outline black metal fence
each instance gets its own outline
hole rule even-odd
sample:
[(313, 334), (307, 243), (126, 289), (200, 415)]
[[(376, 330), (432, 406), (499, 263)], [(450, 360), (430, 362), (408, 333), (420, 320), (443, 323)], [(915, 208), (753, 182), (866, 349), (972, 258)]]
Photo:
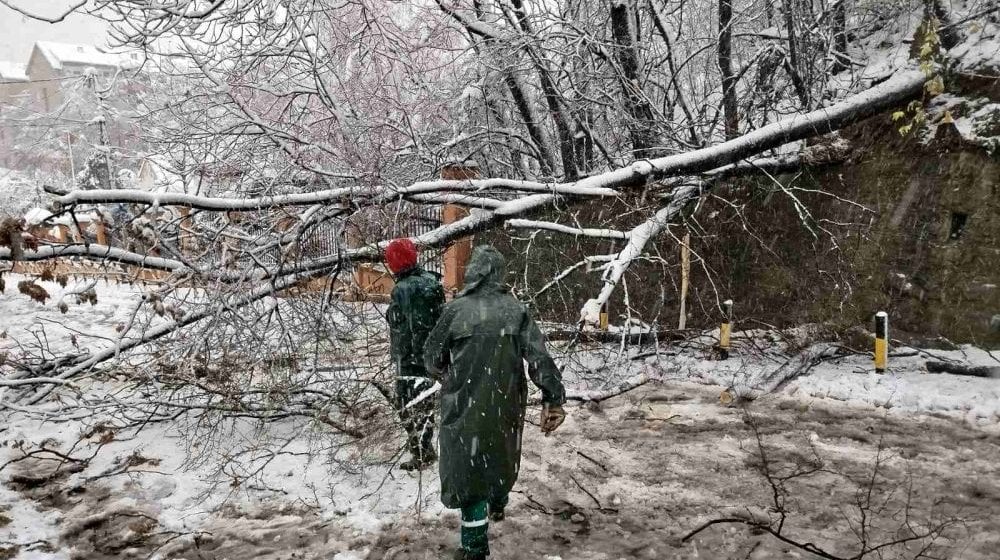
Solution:
[[(443, 222), (443, 206), (413, 205), (407, 224), (402, 234), (408, 237), (417, 236), (431, 231), (441, 226)], [(443, 275), (443, 250), (422, 251), (419, 262), (424, 269)]]

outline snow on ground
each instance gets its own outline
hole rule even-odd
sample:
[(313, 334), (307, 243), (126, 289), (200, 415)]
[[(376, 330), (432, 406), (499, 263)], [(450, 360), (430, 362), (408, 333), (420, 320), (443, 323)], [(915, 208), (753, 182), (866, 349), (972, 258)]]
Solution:
[[(158, 530), (192, 534), (220, 524), (244, 526), (249, 535), (266, 531), (270, 524), (251, 529), (252, 521), (283, 519), (293, 527), (299, 527), (306, 516), (328, 523), (334, 520), (350, 534), (376, 531), (384, 519), (416, 510), (419, 495), (422, 499), (419, 507), (429, 515), (437, 515), (442, 509), (435, 497), (438, 488), (435, 476), (419, 480), (378, 465), (340, 472), (321, 456), (309, 458), (309, 434), (301, 434), (300, 440), (282, 448), (282, 453), (268, 462), (266, 472), (233, 485), (234, 477), (247, 474), (235, 468), (218, 471), (228, 449), (223, 446), (199, 465), (186, 462), (194, 444), (176, 433), (177, 426), (161, 425), (151, 426), (137, 433), (126, 431), (114, 433), (115, 440), (100, 445), (100, 451), (83, 471), (60, 480), (70, 497), (56, 508), (60, 511), (46, 510), (43, 515), (8, 489), (0, 497), (0, 502), (13, 506), (6, 514), (14, 521), (0, 530), (0, 542), (30, 543), (40, 540), (57, 543), (60, 532), (55, 522), (64, 528), (94, 513), (95, 501), (101, 510), (139, 511), (157, 520)], [(56, 423), (33, 420), (9, 415), (2, 436), (9, 447), (16, 441), (45, 442), (65, 452), (80, 437), (82, 424), (75, 422)], [(103, 433), (95, 433), (73, 456), (88, 456), (96, 449)], [(248, 423), (236, 426), (230, 436), (235, 440), (251, 436), (254, 428)], [(26, 557), (62, 559), (71, 557), (66, 550)], [(29, 471), (51, 465), (36, 461), (27, 462)], [(43, 492), (36, 500), (60, 502)], [(13, 449), (7, 449), (6, 461), (21, 454)], [(271, 429), (278, 433), (288, 426), (277, 422)], [(106, 544), (104, 550), (115, 548), (113, 544)], [(11, 470), (21, 473), (16, 463)]]
[(13, 216), (20, 216), (30, 208), (41, 203), (45, 198), (41, 185), (44, 181), (39, 178), (31, 178), (20, 172), (0, 167), (0, 217), (5, 214)]
[[(50, 354), (59, 355), (77, 352), (79, 347), (92, 350), (107, 348), (119, 339), (118, 326), (129, 324), (137, 306), (141, 302), (142, 290), (138, 285), (122, 284), (101, 279), (93, 280), (74, 278), (68, 281), (65, 287), (54, 281), (43, 281), (20, 274), (5, 273), (3, 277), (6, 285), (5, 290), (0, 296), (0, 307), (3, 311), (4, 321), (0, 330), (6, 334), (0, 341), (0, 352), (16, 353), (19, 346), (35, 348), (40, 344), (45, 344)], [(33, 279), (51, 296), (42, 304), (18, 292), (18, 283)], [(74, 293), (83, 291), (92, 286), (98, 296), (96, 304), (78, 303)], [(69, 308), (63, 314), (58, 307), (64, 301)], [(43, 328), (46, 336), (40, 335)]]
[[(233, 421), (215, 441), (191, 440), (192, 429), (183, 419), (173, 424), (149, 424), (138, 430), (105, 431), (101, 426), (114, 420), (96, 409), (65, 422), (7, 411), (0, 429), (0, 462), (18, 458), (42, 446), (73, 457), (93, 457), (82, 472), (61, 473), (58, 479), (76, 498), (54, 497), (31, 486), (18, 493), (5, 486), (0, 492), (0, 508), (11, 521), (5, 527), (0, 517), (0, 546), (20, 546), (22, 558), (70, 558), (69, 550), (44, 551), (72, 525), (93, 512), (93, 499), (100, 499), (101, 509), (137, 511), (156, 519), (158, 528), (183, 534), (220, 524), (219, 510), (225, 504), (238, 517), (263, 515), (263, 526), (276, 516), (300, 518), (303, 511), (359, 532), (376, 530), (384, 517), (418, 509), (434, 515), (440, 512), (436, 476), (417, 481), (390, 470), (398, 456), (398, 440), (393, 433), (386, 448), (372, 453), (376, 464), (367, 465), (357, 460), (355, 450), (338, 448), (343, 442), (313, 427), (289, 422), (273, 422), (265, 435), (250, 421)], [(135, 317), (147, 317), (149, 313), (135, 313), (148, 286), (71, 279), (64, 287), (54, 281), (37, 281), (51, 296), (43, 305), (18, 292), (17, 286), (26, 276), (6, 273), (6, 290), (0, 297), (3, 321), (0, 351), (13, 363), (44, 346), (48, 357), (107, 348), (115, 343)], [(92, 380), (79, 383), (92, 403), (118, 398), (123, 380)], [(40, 457), (11, 464), (5, 470), (15, 476), (59, 467), (55, 453), (43, 453)], [(98, 303), (77, 304), (70, 293), (94, 286)], [(228, 454), (239, 452), (250, 458), (238, 468), (227, 464)], [(53, 416), (63, 413), (58, 402), (45, 409)], [(97, 486), (97, 498), (89, 498), (82, 489)], [(276, 509), (270, 504), (278, 497), (286, 505)], [(66, 314), (59, 310), (60, 301), (70, 303)], [(343, 559), (351, 558), (345, 545)], [(258, 476), (248, 470), (262, 468)], [(302, 524), (289, 522), (290, 530)], [(271, 446), (256, 445), (267, 439)]]
[[(910, 500), (914, 522), (926, 523), (964, 515), (978, 519), (951, 536), (950, 558), (991, 559), (1000, 538), (989, 519), (1000, 508), (1000, 487), (996, 484), (998, 438), (968, 427), (964, 422), (924, 415), (902, 416), (875, 407), (845, 406), (840, 402), (767, 396), (750, 405), (750, 421), (741, 409), (718, 404), (719, 388), (672, 381), (641, 388), (598, 406), (573, 407), (566, 425), (551, 438), (540, 437), (530, 426), (526, 433), (524, 462), (508, 520), (490, 527), (495, 558), (511, 560), (553, 557), (601, 560), (628, 558), (699, 558), (730, 559), (811, 558), (806, 553), (739, 526), (718, 525), (683, 543), (681, 538), (706, 521), (719, 517), (757, 515), (777, 517), (771, 505), (771, 488), (760, 474), (752, 422), (762, 435), (768, 460), (780, 476), (820, 461), (824, 469), (806, 477), (789, 479), (781, 485), (788, 489), (786, 535), (847, 557), (856, 551), (851, 525), (858, 522), (857, 499), (878, 456), (882, 464), (875, 494), (893, 504), (891, 511), (879, 511), (876, 532), (892, 532), (902, 520), (897, 514), (909, 482), (920, 488)], [(422, 559), (440, 558), (456, 539), (457, 521), (448, 516), (420, 524), (403, 517), (375, 543), (371, 558)], [(912, 557), (917, 552), (910, 547), (908, 557), (893, 549), (885, 558)]]
[[(99, 460), (84, 471), (34, 489), (1, 494), (13, 523), (0, 530), (0, 541), (25, 543), (43, 539), (52, 544), (53, 552), (26, 551), (17, 558), (198, 558), (250, 558), (431, 559), (443, 557), (457, 542), (457, 515), (436, 505), (436, 470), (419, 476), (374, 466), (360, 473), (329, 471), (324, 465), (286, 457), (271, 466), (271, 473), (247, 488), (211, 487), (208, 465), (185, 472), (178, 467), (185, 446), (162, 426), (106, 446)], [(573, 406), (566, 424), (552, 437), (542, 437), (533, 425), (526, 428), (521, 479), (512, 498), (509, 520), (491, 527), (495, 558), (525, 560), (549, 556), (602, 560), (625, 558), (748, 558), (800, 558), (776, 541), (736, 527), (719, 527), (683, 544), (679, 538), (707, 520), (743, 506), (766, 511), (770, 491), (755, 469), (754, 438), (743, 410), (718, 404), (719, 387), (669, 381), (647, 385), (599, 405)], [(789, 500), (789, 533), (843, 553), (852, 549), (848, 521), (856, 516), (851, 506), (880, 448), (885, 456), (879, 494), (905, 496), (899, 485), (918, 483), (922, 491), (910, 498), (913, 516), (924, 522), (934, 516), (965, 516), (969, 519), (953, 537), (968, 542), (953, 558), (986, 560), (1000, 541), (989, 520), (1000, 514), (1000, 438), (946, 417), (895, 413), (882, 408), (771, 395), (754, 402), (750, 410), (776, 467), (786, 470), (818, 453), (829, 470), (799, 484), (789, 480), (795, 498)], [(144, 457), (161, 460), (127, 476), (100, 477), (128, 449), (140, 449)], [(18, 424), (7, 430), (35, 440), (73, 436), (74, 425)], [(115, 513), (137, 516), (139, 512), (159, 520), (155, 532), (94, 518)], [(884, 512), (878, 531), (888, 531), (900, 519)], [(167, 544), (155, 538), (161, 533), (182, 535)], [(232, 498), (227, 507), (211, 511), (224, 497)], [(419, 517), (414, 508), (420, 495), (425, 499)]]
[(964, 29), (968, 34), (967, 38), (948, 52), (948, 56), (957, 61), (957, 66), (959, 70), (983, 72), (990, 70), (996, 71), (1000, 69), (1000, 24), (988, 21), (983, 17), (966, 25)]
[[(972, 424), (1000, 430), (1000, 379), (969, 377), (927, 372), (926, 361), (948, 361), (973, 366), (1000, 367), (1000, 350), (992, 352), (967, 345), (958, 346), (955, 350), (920, 350), (899, 345), (891, 349), (888, 371), (877, 375), (869, 354), (852, 354), (823, 361), (781, 387), (778, 394), (813, 399), (828, 399), (866, 406), (876, 406), (907, 413), (940, 413), (965, 418)], [(793, 359), (783, 353), (786, 344), (778, 337), (757, 331), (734, 335), (732, 358), (723, 361), (717, 360), (710, 349), (716, 342), (719, 333), (715, 330), (677, 346), (663, 346), (658, 354), (633, 359), (641, 350), (624, 353), (612, 352), (609, 357), (597, 352), (574, 356), (571, 361), (573, 366), (567, 377), (570, 386), (584, 384), (589, 388), (611, 388), (634, 376), (645, 373), (658, 380), (690, 381), (757, 392), (769, 389), (763, 379)]]
[(32, 550), (33, 546), (44, 543), (58, 543), (60, 532), (58, 524), (60, 516), (58, 512), (53, 510), (44, 510), (31, 500), (25, 499), (4, 485), (0, 490), (0, 509), (1, 507), (0, 520), (7, 520), (5, 525), (0, 529), (0, 550), (10, 549), (12, 545), (18, 547), (19, 554), (15, 558), (26, 560), (47, 560), (66, 557), (65, 554), (57, 554), (43, 550)]
[[(74, 458), (91, 458), (81, 469), (49, 452), (5, 466), (0, 491), (0, 547), (26, 559), (113, 558), (287, 558), (291, 549), (301, 558), (438, 558), (454, 545), (458, 518), (439, 504), (436, 470), (418, 476), (393, 469), (402, 439), (398, 429), (352, 446), (313, 423), (283, 420), (261, 427), (248, 421), (234, 421), (208, 439), (197, 437), (187, 418), (125, 430), (107, 430), (97, 412), (60, 422), (9, 411), (3, 412), (0, 463), (43, 447)], [(645, 375), (649, 384), (603, 403), (571, 406), (567, 425), (551, 438), (541, 438), (534, 426), (527, 426), (521, 484), (512, 499), (512, 520), (494, 528), (498, 558), (694, 558), (709, 548), (713, 558), (746, 558), (751, 553), (789, 556), (773, 542), (740, 529), (722, 527), (682, 544), (678, 538), (704, 520), (732, 506), (767, 503), (760, 477), (753, 469), (753, 440), (742, 409), (720, 405), (719, 394), (727, 387), (752, 389), (787, 360), (783, 339), (759, 331), (736, 336), (730, 360), (714, 360), (710, 349), (716, 332), (660, 348), (584, 345), (558, 348), (571, 392), (602, 391)], [(932, 481), (921, 499), (947, 495), (950, 486), (968, 511), (1000, 515), (1000, 491), (996, 484), (1000, 454), (1000, 380), (925, 373), (924, 360), (954, 360), (973, 365), (1000, 365), (991, 353), (967, 346), (949, 351), (896, 348), (887, 374), (875, 375), (867, 355), (830, 359), (749, 405), (783, 462), (818, 452), (853, 482), (878, 453), (879, 440), (890, 441), (892, 460), (886, 482), (903, 484), (909, 472)], [(16, 292), (16, 276), (7, 274), (7, 290), (0, 298), (7, 333), (0, 350), (15, 351), (14, 342), (36, 340), (37, 327), (45, 325), (49, 344), (58, 352), (73, 351), (70, 336), (94, 335), (93, 343), (113, 343), (118, 325), (130, 318), (142, 291), (126, 284), (97, 284), (98, 304), (72, 305), (64, 315), (55, 306), (65, 289), (51, 282), (42, 283), (54, 297), (43, 306)], [(846, 522), (798, 504), (795, 530), (830, 546), (838, 546), (827, 527), (848, 533)], [(848, 507), (850, 484), (836, 483), (828, 473), (799, 489), (805, 500)], [(985, 559), (999, 536), (969, 522), (970, 544), (957, 558)], [(121, 380), (90, 381), (84, 390), (113, 398)], [(245, 460), (227, 463), (237, 453)]]
[[(1000, 379), (970, 377), (928, 372), (925, 365), (927, 361), (951, 361), (973, 366), (1000, 367), (1000, 352), (989, 352), (966, 344), (954, 350), (918, 350), (906, 347), (893, 349), (885, 374), (876, 374), (870, 355), (852, 355), (823, 362), (809, 370), (808, 374), (791, 381), (779, 391), (783, 395), (834, 400), (864, 405), (877, 406), (901, 412), (914, 413), (938, 412), (966, 418), (971, 424), (995, 428), (1000, 421)], [(788, 359), (783, 356), (764, 356), (736, 353), (729, 361), (707, 361), (698, 355), (682, 354), (657, 363), (671, 378), (692, 379), (725, 387), (743, 384), (753, 389), (762, 375), (775, 370)], [(749, 348), (737, 338), (734, 344)]]

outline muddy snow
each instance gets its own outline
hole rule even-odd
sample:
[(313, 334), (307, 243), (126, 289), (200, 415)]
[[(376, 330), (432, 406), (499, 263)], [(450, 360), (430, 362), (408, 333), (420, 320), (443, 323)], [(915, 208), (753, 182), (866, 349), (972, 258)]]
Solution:
[[(491, 544), (496, 559), (747, 558), (813, 558), (807, 547), (838, 557), (914, 558), (923, 551), (927, 556), (973, 560), (995, 558), (1000, 539), (1000, 380), (927, 373), (927, 359), (995, 367), (998, 354), (971, 347), (924, 351), (895, 344), (888, 372), (875, 375), (868, 355), (847, 351), (822, 358), (805, 371), (773, 383), (775, 371), (794, 371), (794, 340), (738, 330), (731, 359), (719, 362), (711, 351), (714, 333), (659, 347), (555, 347), (572, 395), (613, 394), (622, 383), (646, 383), (601, 402), (571, 402), (567, 423), (551, 437), (542, 437), (535, 425), (526, 425), (521, 475), (505, 521), (490, 526)], [(448, 557), (457, 545), (459, 517), (439, 504), (436, 470), (407, 474), (394, 467), (401, 457), (402, 431), (392, 424), (356, 440), (333, 434), (325, 424), (284, 418), (263, 424), (234, 418), (204, 432), (188, 415), (149, 424), (124, 423), (99, 402), (114, 403), (127, 379), (96, 375), (31, 415), (8, 407), (0, 431), (0, 558), (49, 560), (131, 558), (172, 559), (427, 559)], [(48, 324), (51, 347), (71, 349), (88, 334), (113, 344), (116, 325), (131, 316), (138, 293), (134, 288), (100, 284), (97, 304), (72, 308), (66, 316), (9, 291), (0, 296), (0, 308), (15, 310), (2, 347), (12, 353), (38, 339), (38, 327)], [(67, 416), (65, 404), (82, 402), (90, 407)], [(70, 327), (52, 330), (55, 319)], [(382, 346), (362, 350), (384, 354)], [(90, 395), (81, 402), (73, 391)]]
[[(606, 402), (572, 407), (568, 421), (553, 437), (542, 437), (532, 425), (526, 431), (522, 473), (505, 520), (490, 527), (494, 557), (514, 559), (559, 558), (808, 558), (812, 555), (741, 523), (717, 524), (683, 542), (684, 536), (708, 521), (723, 518), (776, 520), (785, 511), (784, 536), (848, 558), (859, 551), (863, 526), (869, 547), (898, 539), (907, 525), (919, 531), (941, 528), (934, 538), (886, 548), (886, 557), (913, 557), (921, 547), (934, 546), (940, 558), (993, 559), (1000, 539), (994, 520), (1000, 515), (1000, 434), (970, 425), (963, 419), (939, 414), (895, 413), (880, 407), (844, 404), (838, 401), (767, 396), (746, 404), (720, 405), (720, 387), (680, 382), (652, 383)], [(325, 464), (294, 471), (279, 464), (263, 485), (245, 489), (216, 487), (206, 494), (205, 472), (177, 470), (170, 457), (141, 451), (155, 441), (104, 443), (103, 454), (118, 456), (120, 474), (97, 461), (87, 466), (60, 459), (59, 454), (88, 457), (88, 450), (111, 436), (93, 433), (89, 446), (59, 450), (54, 436), (47, 437), (51, 452), (7, 466), (1, 534), (8, 558), (395, 558), (441, 558), (456, 546), (458, 518), (435, 503), (435, 471), (416, 475), (376, 466), (361, 474), (330, 472)], [(781, 491), (781, 508), (775, 507), (773, 486), (764, 475), (763, 462)], [(7, 440), (7, 457), (17, 456), (18, 441)], [(130, 442), (138, 451), (122, 456)], [(160, 444), (160, 454), (177, 453)]]

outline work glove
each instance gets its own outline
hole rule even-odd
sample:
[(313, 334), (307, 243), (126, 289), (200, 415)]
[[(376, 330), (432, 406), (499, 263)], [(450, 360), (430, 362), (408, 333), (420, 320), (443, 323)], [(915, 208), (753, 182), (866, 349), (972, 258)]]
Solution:
[(566, 414), (562, 406), (545, 403), (542, 408), (540, 422), (541, 430), (547, 437), (553, 431), (557, 429), (565, 420)]

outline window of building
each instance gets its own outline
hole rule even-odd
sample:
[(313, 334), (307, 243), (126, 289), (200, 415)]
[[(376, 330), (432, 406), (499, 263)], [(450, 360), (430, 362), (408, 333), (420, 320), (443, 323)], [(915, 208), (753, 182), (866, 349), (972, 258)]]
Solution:
[(953, 212), (951, 214), (951, 223), (950, 227), (949, 240), (957, 240), (961, 238), (964, 233), (967, 223), (968, 217), (967, 213)]

